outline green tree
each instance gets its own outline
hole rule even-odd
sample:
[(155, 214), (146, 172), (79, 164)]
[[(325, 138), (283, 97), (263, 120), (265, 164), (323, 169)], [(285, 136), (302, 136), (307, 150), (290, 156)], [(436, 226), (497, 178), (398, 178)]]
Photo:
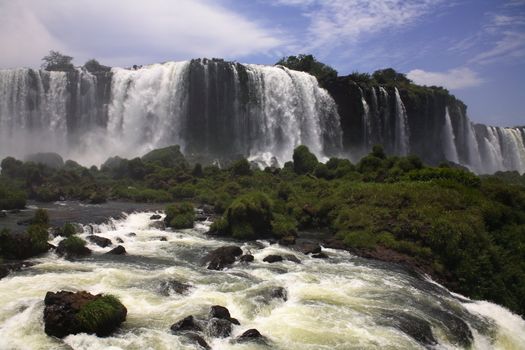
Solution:
[(63, 54), (58, 51), (51, 50), (48, 55), (42, 58), (43, 63), (42, 68), (48, 71), (70, 71), (74, 69), (74, 67), (72, 63), (73, 57), (69, 56)]
[(280, 65), (286, 67), (290, 69), (295, 70), (306, 72), (316, 77), (320, 84), (323, 85), (327, 83), (327, 82), (336, 78), (338, 74), (336, 70), (329, 66), (316, 60), (314, 56), (310, 55), (301, 54), (297, 56), (292, 56), (284, 57), (275, 64)]

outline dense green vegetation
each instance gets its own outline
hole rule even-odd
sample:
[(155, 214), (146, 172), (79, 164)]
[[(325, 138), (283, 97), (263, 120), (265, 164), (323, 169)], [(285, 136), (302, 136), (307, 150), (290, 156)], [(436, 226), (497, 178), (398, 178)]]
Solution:
[(4, 259), (26, 259), (31, 257), (48, 251), (50, 247), (48, 243), (49, 234), (48, 231), (49, 218), (47, 212), (44, 210), (40, 209), (35, 212), (34, 217), (30, 220), (30, 224), (25, 232), (17, 233), (12, 233), (6, 229), (0, 229), (0, 261)]
[[(303, 145), (294, 150), (293, 162), (287, 162), (282, 169), (270, 168), (259, 170), (245, 160), (240, 160), (223, 169), (213, 166), (189, 165), (176, 146), (153, 153), (148, 156), (131, 160), (111, 158), (99, 170), (95, 167), (85, 168), (71, 161), (65, 162), (63, 168), (53, 169), (40, 164), (25, 163), (9, 158), (3, 161), (0, 183), (5, 184), (4, 191), (13, 191), (33, 199), (46, 200), (41, 195), (43, 189), (60, 197), (90, 201), (93, 193), (102, 193), (109, 199), (125, 199), (141, 201), (177, 202), (166, 209), (166, 225), (178, 228), (192, 227), (194, 217), (193, 205), (210, 204), (219, 216), (212, 228), (212, 233), (247, 239), (293, 236), (302, 230), (317, 230), (325, 233), (348, 248), (364, 252), (382, 248), (408, 257), (455, 291), (477, 298), (495, 301), (521, 314), (525, 314), (525, 197), (524, 176), (516, 173), (499, 173), (494, 176), (479, 177), (463, 169), (447, 167), (427, 167), (415, 156), (401, 157), (387, 156), (381, 147), (374, 147), (373, 151), (355, 164), (347, 160), (334, 158), (323, 164)], [(44, 236), (36, 229), (31, 229), (35, 243)]]

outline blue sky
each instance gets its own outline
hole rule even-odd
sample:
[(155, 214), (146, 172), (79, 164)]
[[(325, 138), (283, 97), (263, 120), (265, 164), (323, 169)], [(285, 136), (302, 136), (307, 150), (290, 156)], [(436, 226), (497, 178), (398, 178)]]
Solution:
[(301, 53), (312, 53), (320, 60), (335, 67), (342, 76), (353, 71), (368, 72), (391, 66), (421, 84), (444, 86), (466, 103), (472, 120), (494, 125), (525, 125), (525, 0), (273, 0), (47, 0), (0, 0), (0, 68), (23, 66), (38, 67), (41, 59), (51, 48), (75, 56), (75, 63), (80, 64), (93, 57), (106, 64), (125, 66), (200, 57), (218, 57), (250, 63), (273, 64), (282, 56)]

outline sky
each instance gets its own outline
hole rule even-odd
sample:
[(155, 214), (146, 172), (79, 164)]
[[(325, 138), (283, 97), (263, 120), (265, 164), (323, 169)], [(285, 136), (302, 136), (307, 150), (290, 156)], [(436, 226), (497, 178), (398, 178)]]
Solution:
[(304, 53), (312, 54), (319, 60), (333, 67), (342, 75), (357, 71), (371, 73), (378, 69), (392, 67), (419, 84), (444, 86), (467, 104), (469, 117), (476, 122), (504, 126), (525, 125), (525, 0), (240, 0), (0, 0), (0, 68), (39, 67), (44, 56), (52, 49), (74, 57), (74, 63), (80, 65), (92, 57), (110, 66), (127, 66), (202, 57), (218, 57), (245, 63), (273, 64), (282, 57)]

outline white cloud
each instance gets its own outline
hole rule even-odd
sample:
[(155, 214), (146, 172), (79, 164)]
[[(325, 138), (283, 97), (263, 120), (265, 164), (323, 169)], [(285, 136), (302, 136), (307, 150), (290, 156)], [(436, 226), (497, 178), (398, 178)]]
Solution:
[(460, 89), (482, 85), (483, 79), (475, 72), (468, 68), (456, 68), (443, 72), (432, 72), (416, 69), (408, 72), (407, 77), (416, 83), (421, 85), (434, 86), (442, 86), (451, 89)]
[(109, 64), (149, 63), (153, 60), (163, 60), (206, 56), (231, 58), (240, 57), (256, 53), (268, 53), (282, 45), (281, 35), (230, 10), (218, 5), (216, 1), (208, 0), (152, 0), (148, 1), (128, 0), (115, 0), (111, 1), (97, 0), (58, 0), (50, 1), (28, 0), (14, 0), (9, 2), (3, 1), (0, 7), (0, 47), (7, 48), (0, 57), (0, 67), (26, 64), (39, 65), (38, 60), (50, 49), (58, 49), (77, 57), (76, 63), (82, 63), (82, 59), (96, 57)]
[(372, 1), (366, 0), (274, 0), (274, 4), (294, 5), (306, 8), (304, 14), (310, 18), (310, 24), (308, 30), (310, 39), (310, 49), (326, 48), (331, 49), (356, 42), (365, 35), (378, 33), (388, 30), (395, 30), (409, 26), (413, 24), (436, 8), (444, 0), (376, 0)]
[(521, 32), (505, 31), (500, 39), (496, 41), (493, 47), (485, 51), (480, 53), (471, 59), (470, 62), (484, 64), (492, 63), (500, 61), (525, 57), (525, 33)]

